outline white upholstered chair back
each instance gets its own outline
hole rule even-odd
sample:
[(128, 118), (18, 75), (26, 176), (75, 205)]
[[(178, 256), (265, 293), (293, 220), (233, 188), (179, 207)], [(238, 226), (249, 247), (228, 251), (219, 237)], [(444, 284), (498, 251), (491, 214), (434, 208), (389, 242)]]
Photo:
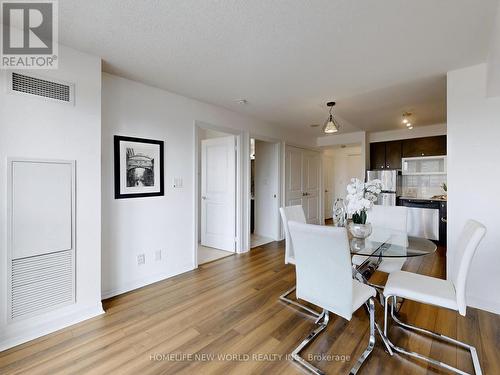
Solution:
[(387, 229), (405, 232), (407, 231), (407, 207), (399, 206), (387, 206), (375, 205), (368, 211), (368, 215), (367, 221), (371, 223), (373, 226), (387, 228)]
[(302, 205), (293, 205), (295, 206), (281, 207), (280, 212), (283, 224), (285, 235), (285, 263), (288, 264), (288, 263), (295, 264), (294, 248), (290, 237), (288, 225), (288, 221), (294, 221), (302, 223), (306, 223), (306, 220)]
[(296, 265), (296, 293), (297, 297), (350, 320), (352, 316), (353, 302), (353, 284), (350, 252), (347, 233), (345, 228), (315, 225), (289, 221), (288, 226), (294, 246)]
[(458, 308), (461, 315), (465, 315), (466, 311), (466, 284), (469, 268), (473, 257), (479, 244), (486, 233), (486, 229), (484, 225), (474, 220), (468, 220), (464, 227), (454, 250), (454, 256), (452, 261), (448, 278), (453, 283), (455, 288)]
[[(407, 207), (397, 206), (384, 206), (374, 205), (368, 212), (367, 222), (371, 223), (373, 227), (373, 231), (370, 240), (377, 242), (386, 242), (406, 248), (408, 246), (407, 227)], [(401, 249), (393, 248), (392, 251), (406, 251), (402, 247)]]

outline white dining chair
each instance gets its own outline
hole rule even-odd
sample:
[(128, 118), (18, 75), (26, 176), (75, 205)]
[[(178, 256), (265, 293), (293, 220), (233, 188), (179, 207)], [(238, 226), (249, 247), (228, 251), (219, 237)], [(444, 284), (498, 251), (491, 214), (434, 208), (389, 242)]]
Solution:
[(351, 370), (349, 374), (355, 374), (372, 351), (375, 343), (374, 297), (376, 293), (375, 289), (352, 278), (351, 258), (347, 233), (345, 228), (314, 225), (290, 221), (288, 224), (295, 254), (297, 285), (296, 291), (297, 297), (323, 309), (322, 313), (316, 322), (316, 327), (296, 348), (292, 353), (292, 359), (308, 370), (316, 374), (324, 374), (321, 370), (317, 368), (300, 356), (301, 351), (315, 339), (327, 326), (330, 312), (349, 320), (357, 309), (367, 303), (370, 321), (370, 336), (368, 345)]
[(458, 311), (462, 316), (466, 316), (466, 287), (468, 271), (473, 257), (480, 242), (487, 232), (485, 226), (473, 220), (468, 220), (458, 240), (456, 250), (450, 254), (454, 254), (454, 261), (451, 265), (449, 274), (446, 280), (436, 278), (403, 271), (397, 271), (390, 274), (384, 289), (385, 304), (384, 325), (384, 332), (391, 347), (396, 351), (433, 364), (460, 374), (466, 373), (448, 364), (424, 356), (418, 353), (408, 351), (393, 344), (388, 338), (388, 306), (390, 301), (391, 316), (395, 323), (401, 326), (433, 337), (461, 347), (470, 351), (472, 358), (475, 374), (481, 374), (481, 369), (476, 349), (470, 345), (449, 337), (402, 322), (394, 313), (395, 298), (400, 297), (418, 302)]
[[(367, 212), (367, 221), (370, 222), (374, 229), (373, 240), (377, 240), (377, 235), (381, 237), (379, 242), (383, 241), (384, 230), (393, 231), (400, 233), (407, 233), (407, 207), (399, 206), (387, 206), (375, 205)], [(396, 257), (392, 258), (383, 258), (376, 270), (387, 273), (401, 270), (406, 260), (404, 257)], [(352, 259), (352, 265), (359, 266), (365, 262), (368, 257), (361, 255), (354, 255)], [(401, 238), (397, 234), (396, 238), (388, 239), (389, 241), (393, 241), (394, 244), (404, 247), (405, 243), (400, 242), (403, 240), (407, 240), (407, 238)]]
[[(290, 221), (296, 221), (302, 223), (307, 223), (302, 205), (295, 205), (293, 206), (281, 207), (280, 212), (285, 234), (285, 264), (290, 264), (295, 265), (295, 255), (292, 241), (290, 237), (288, 223)], [(302, 304), (295, 299), (290, 298), (289, 295), (293, 293), (296, 289), (295, 285), (289, 289), (279, 297), (280, 300), (293, 305), (305, 311), (307, 314), (316, 319), (321, 315), (309, 307)]]

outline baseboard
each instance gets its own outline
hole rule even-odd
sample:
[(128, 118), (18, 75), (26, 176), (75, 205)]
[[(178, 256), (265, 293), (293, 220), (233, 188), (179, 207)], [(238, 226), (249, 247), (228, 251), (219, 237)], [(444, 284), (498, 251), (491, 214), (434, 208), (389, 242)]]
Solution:
[(27, 332), (18, 333), (12, 332), (5, 337), (0, 339), (0, 352), (24, 343), (41, 337), (91, 318), (104, 314), (104, 311), (100, 302), (95, 306), (84, 308), (66, 316), (59, 317), (30, 330)]
[(135, 280), (124, 284), (116, 288), (111, 289), (102, 291), (101, 297), (103, 300), (109, 298), (143, 287), (169, 278), (186, 272), (191, 271), (196, 268), (191, 265), (184, 268), (177, 272), (163, 273), (156, 274), (145, 278)]
[(499, 314), (500, 316), (500, 301), (486, 300), (481, 299), (476, 297), (469, 297), (468, 295), (467, 300), (467, 305), (471, 307), (487, 311), (495, 314)]

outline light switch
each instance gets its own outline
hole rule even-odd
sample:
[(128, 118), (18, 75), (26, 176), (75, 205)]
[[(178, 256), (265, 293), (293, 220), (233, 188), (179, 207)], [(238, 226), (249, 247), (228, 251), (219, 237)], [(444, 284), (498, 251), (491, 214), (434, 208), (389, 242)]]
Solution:
[(182, 188), (183, 186), (183, 179), (180, 177), (175, 177), (173, 181), (173, 188)]

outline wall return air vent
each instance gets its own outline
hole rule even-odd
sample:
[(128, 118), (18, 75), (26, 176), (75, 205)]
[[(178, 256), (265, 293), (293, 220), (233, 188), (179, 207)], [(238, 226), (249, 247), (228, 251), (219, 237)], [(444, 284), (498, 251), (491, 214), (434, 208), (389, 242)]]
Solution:
[(75, 160), (44, 160), (16, 158), (8, 158), (7, 193), (7, 225), (8, 229), (7, 244), (8, 279), (7, 284), (10, 297), (9, 310), (9, 318), (13, 321), (29, 318), (76, 303), (75, 287), (76, 266), (75, 227), (75, 199), (76, 193)]
[(60, 102), (74, 104), (74, 85), (72, 84), (50, 79), (44, 79), (15, 72), (11, 72), (9, 77), (10, 79), (9, 91), (19, 94), (36, 96), (54, 100)]

